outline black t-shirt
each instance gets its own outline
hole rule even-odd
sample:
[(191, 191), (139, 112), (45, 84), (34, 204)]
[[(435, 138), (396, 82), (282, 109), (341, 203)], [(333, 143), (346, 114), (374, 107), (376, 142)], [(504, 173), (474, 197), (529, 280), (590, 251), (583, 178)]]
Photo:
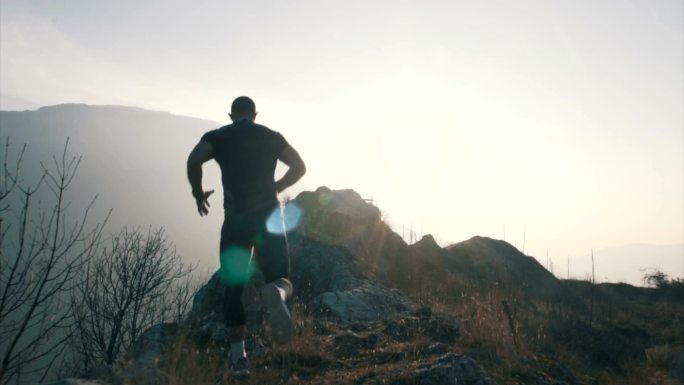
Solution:
[(257, 210), (277, 203), (277, 194), (274, 177), (277, 161), (287, 143), (283, 136), (277, 132), (248, 120), (242, 120), (206, 133), (201, 140), (211, 143), (214, 154), (214, 158), (219, 165), (222, 173), (222, 181), (224, 193), (224, 206), (227, 211), (246, 212)]

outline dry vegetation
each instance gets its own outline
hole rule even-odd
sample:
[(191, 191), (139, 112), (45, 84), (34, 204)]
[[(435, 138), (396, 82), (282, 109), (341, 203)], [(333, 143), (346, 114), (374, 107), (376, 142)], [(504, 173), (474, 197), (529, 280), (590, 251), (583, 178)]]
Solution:
[[(472, 356), (501, 384), (535, 384), (552, 375), (557, 379), (565, 370), (580, 384), (675, 384), (667, 375), (666, 363), (672, 351), (667, 344), (651, 352), (647, 362), (644, 352), (635, 360), (628, 355), (616, 357), (615, 362), (601, 362), (603, 355), (615, 354), (615, 349), (628, 349), (616, 336), (629, 332), (624, 325), (629, 321), (632, 325), (663, 323), (674, 314), (682, 314), (682, 305), (665, 307), (665, 303), (645, 301), (638, 306), (622, 303), (612, 310), (610, 319), (604, 303), (596, 304), (600, 315), (590, 329), (586, 313), (569, 311), (555, 304), (527, 302), (525, 295), (495, 288), (485, 293), (462, 287), (458, 296), (441, 296), (423, 291), (422, 304), (434, 312), (455, 315), (460, 321), (460, 337), (446, 347), (451, 351)], [(435, 341), (420, 334), (402, 341), (381, 336), (379, 342), (365, 345), (372, 335), (385, 332), (380, 325), (370, 325), (368, 329), (340, 328), (335, 324), (317, 320), (299, 304), (295, 304), (294, 316), (298, 326), (298, 335), (290, 345), (267, 349), (266, 353), (251, 358), (252, 377), (239, 382), (231, 377), (225, 365), (224, 352), (199, 347), (182, 337), (165, 366), (169, 384), (216, 384), (218, 379), (223, 383), (260, 384), (349, 384), (364, 376), (372, 376), (374, 372), (391, 373), (384, 378), (394, 385), (412, 384), (412, 378), (404, 376), (407, 368), (415, 368), (431, 359), (424, 351)], [(682, 343), (682, 331), (671, 328), (662, 329), (657, 338), (669, 339), (671, 344)], [(634, 315), (648, 308), (663, 310), (656, 318), (640, 319)], [(599, 346), (594, 342), (605, 339), (618, 346)], [(576, 340), (577, 344), (566, 344), (567, 340)], [(351, 344), (345, 338), (352, 335)]]

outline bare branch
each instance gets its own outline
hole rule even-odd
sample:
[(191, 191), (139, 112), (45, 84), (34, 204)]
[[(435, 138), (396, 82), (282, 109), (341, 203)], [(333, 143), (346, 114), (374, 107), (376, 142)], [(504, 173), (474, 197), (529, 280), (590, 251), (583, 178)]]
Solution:
[[(67, 162), (68, 140), (59, 162), (54, 156), (51, 169), (40, 163), (43, 172), (36, 184), (28, 185), (19, 177), (21, 160), (25, 152), (26, 145), (20, 151), (16, 169), (11, 169), (8, 164), (9, 141), (7, 139), (0, 178), (0, 196), (3, 213), (0, 223), (0, 338), (0, 378), (7, 384), (25, 380), (26, 375), (40, 373), (44, 379), (73, 337), (75, 320), (71, 306), (72, 301), (65, 301), (77, 285), (85, 261), (96, 253), (102, 242), (103, 227), (109, 217), (92, 227), (85, 227), (95, 198), (86, 208), (80, 219), (70, 226), (65, 212), (70, 206), (65, 193), (68, 186), (74, 179), (81, 157), (73, 157)], [(35, 200), (34, 194), (47, 187), (53, 198), (45, 205)]]
[(84, 265), (83, 279), (79, 289), (80, 297), (76, 299), (79, 304), (77, 340), (80, 346), (89, 346), (81, 352), (81, 362), (88, 365), (112, 364), (133, 344), (144, 330), (156, 323), (179, 320), (187, 307), (173, 305), (189, 301), (173, 299), (173, 295), (178, 292), (175, 287), (191, 287), (188, 283), (181, 281), (181, 277), (186, 277), (190, 269), (184, 267), (173, 247), (169, 246), (163, 229), (148, 229), (147, 234), (141, 233), (140, 229), (123, 228), (118, 234), (112, 236), (109, 247), (104, 248), (102, 253)]

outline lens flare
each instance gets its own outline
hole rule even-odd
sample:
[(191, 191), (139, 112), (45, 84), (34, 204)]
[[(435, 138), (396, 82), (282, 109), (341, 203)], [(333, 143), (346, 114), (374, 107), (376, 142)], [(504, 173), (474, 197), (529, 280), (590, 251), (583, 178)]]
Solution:
[(250, 251), (240, 247), (232, 246), (223, 250), (220, 255), (220, 268), (219, 273), (222, 280), (226, 285), (238, 285), (247, 283), (254, 273), (255, 267), (253, 263), (250, 263), (251, 255)]
[(301, 208), (296, 204), (291, 202), (282, 207), (276, 208), (267, 219), (266, 227), (268, 232), (272, 234), (284, 234), (296, 228), (299, 224), (301, 220), (302, 212)]

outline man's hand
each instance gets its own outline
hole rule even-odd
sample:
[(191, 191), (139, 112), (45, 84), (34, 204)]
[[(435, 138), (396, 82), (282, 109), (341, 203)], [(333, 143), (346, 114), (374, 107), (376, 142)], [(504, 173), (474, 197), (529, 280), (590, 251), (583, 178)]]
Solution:
[(207, 141), (203, 141), (201, 140), (195, 147), (188, 157), (187, 164), (187, 175), (192, 189), (192, 193), (195, 198), (198, 210), (200, 216), (207, 215), (209, 204), (207, 198), (215, 191), (204, 192), (202, 188), (202, 164), (213, 157), (213, 146)]
[(200, 215), (201, 216), (208, 215), (209, 212), (208, 207), (210, 207), (210, 205), (208, 201), (209, 196), (214, 193), (214, 190), (210, 190), (196, 195), (195, 198), (197, 206), (198, 211)]

